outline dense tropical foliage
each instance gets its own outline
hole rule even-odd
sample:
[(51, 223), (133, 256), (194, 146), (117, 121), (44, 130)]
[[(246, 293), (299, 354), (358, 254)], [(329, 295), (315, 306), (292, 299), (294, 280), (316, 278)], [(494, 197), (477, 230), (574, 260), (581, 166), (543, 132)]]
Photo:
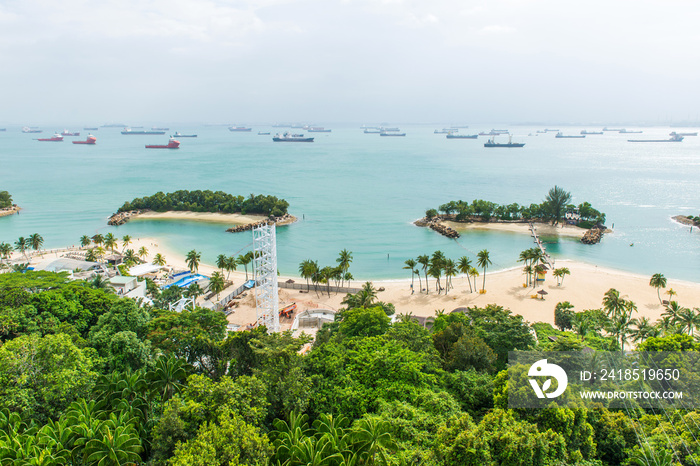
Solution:
[(9, 191), (0, 191), (0, 209), (3, 209), (8, 208), (13, 206), (13, 201), (12, 196), (7, 192)]
[(523, 220), (531, 220), (560, 222), (565, 212), (577, 210), (582, 224), (605, 224), (605, 214), (592, 207), (590, 203), (584, 202), (577, 206), (570, 203), (572, 194), (555, 185), (548, 193), (544, 201), (538, 204), (522, 205), (517, 203), (505, 204), (498, 204), (487, 200), (476, 199), (471, 202), (461, 200), (448, 202), (441, 205), (436, 209), (427, 209), (426, 216), (430, 218), (441, 214), (455, 221), (473, 221), (477, 220), (488, 221), (495, 219), (504, 221)]
[(249, 195), (249, 197), (231, 195), (220, 191), (200, 190), (188, 191), (183, 189), (167, 194), (159, 192), (151, 196), (135, 199), (129, 202), (125, 202), (117, 211), (121, 212), (135, 210), (151, 210), (159, 212), (170, 211), (181, 211), (227, 213), (258, 214), (281, 216), (287, 213), (289, 203), (283, 199), (267, 195)]

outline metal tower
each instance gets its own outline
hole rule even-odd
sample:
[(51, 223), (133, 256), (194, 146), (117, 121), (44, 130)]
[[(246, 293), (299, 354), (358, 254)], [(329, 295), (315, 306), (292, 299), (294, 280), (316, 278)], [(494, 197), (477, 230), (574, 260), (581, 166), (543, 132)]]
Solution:
[(276, 229), (275, 225), (264, 224), (253, 228), (253, 241), (254, 255), (253, 266), (254, 272), (257, 322), (266, 326), (269, 332), (279, 332), (279, 305), (277, 275), (276, 236)]

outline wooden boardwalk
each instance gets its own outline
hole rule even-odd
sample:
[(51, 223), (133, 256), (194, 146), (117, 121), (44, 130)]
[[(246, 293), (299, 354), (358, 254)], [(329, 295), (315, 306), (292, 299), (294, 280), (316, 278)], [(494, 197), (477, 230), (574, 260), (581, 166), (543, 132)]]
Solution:
[(535, 243), (537, 244), (542, 253), (544, 257), (544, 261), (549, 267), (549, 268), (553, 270), (555, 265), (554, 260), (546, 251), (546, 249), (544, 245), (540, 239), (537, 233), (534, 223), (530, 222), (528, 225)]

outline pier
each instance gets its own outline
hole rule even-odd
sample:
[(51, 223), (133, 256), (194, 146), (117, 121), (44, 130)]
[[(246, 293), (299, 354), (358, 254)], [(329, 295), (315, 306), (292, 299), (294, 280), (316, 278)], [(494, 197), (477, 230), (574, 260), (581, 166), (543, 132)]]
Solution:
[(554, 261), (551, 257), (546, 251), (546, 249), (544, 245), (540, 239), (537, 233), (534, 223), (530, 222), (528, 223), (531, 235), (541, 251), (544, 257), (544, 261), (553, 271), (554, 267)]

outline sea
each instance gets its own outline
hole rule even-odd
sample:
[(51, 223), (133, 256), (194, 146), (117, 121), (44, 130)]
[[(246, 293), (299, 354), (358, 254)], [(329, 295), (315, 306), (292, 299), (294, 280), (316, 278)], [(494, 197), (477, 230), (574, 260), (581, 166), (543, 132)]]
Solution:
[[(37, 142), (60, 128), (45, 127), (42, 134), (23, 134), (19, 127), (8, 126), (6, 132), (0, 132), (0, 190), (10, 191), (22, 214), (0, 218), (0, 242), (14, 243), (18, 237), (39, 232), (48, 248), (78, 245), (80, 236), (111, 232), (117, 236), (156, 237), (163, 246), (184, 257), (189, 250), (199, 250), (205, 263), (213, 264), (219, 254), (238, 255), (252, 249), (252, 232), (226, 233), (223, 224), (193, 221), (137, 220), (118, 227), (107, 226), (107, 218), (129, 199), (182, 189), (221, 190), (235, 195), (264, 194), (286, 198), (299, 222), (277, 229), (278, 269), (282, 275), (298, 275), (299, 263), (306, 259), (317, 260), (320, 266), (335, 265), (340, 250), (347, 249), (354, 256), (349, 270), (356, 279), (408, 279), (411, 272), (403, 269), (405, 260), (440, 250), (449, 258), (471, 257), (485, 248), (491, 254), (491, 271), (516, 267), (519, 252), (535, 246), (529, 234), (473, 230), (454, 240), (411, 224), (429, 209), (449, 201), (483, 199), (502, 204), (542, 203), (549, 189), (557, 185), (571, 192), (574, 205), (587, 201), (607, 215), (607, 226), (615, 230), (596, 245), (585, 245), (572, 238), (544, 238), (547, 250), (555, 259), (570, 259), (646, 275), (661, 273), (670, 278), (700, 282), (700, 231), (672, 221), (674, 215), (700, 215), (700, 137), (687, 137), (681, 143), (631, 143), (627, 139), (666, 139), (670, 132), (698, 131), (690, 128), (644, 127), (642, 134), (605, 133), (580, 139), (557, 139), (554, 132), (538, 133), (543, 127), (494, 126), (511, 130), (513, 142), (525, 142), (524, 148), (484, 148), (485, 139), (449, 139), (433, 132), (447, 125), (400, 125), (406, 137), (386, 137), (364, 133), (359, 125), (329, 126), (331, 133), (307, 133), (315, 138), (314, 143), (274, 143), (271, 136), (256, 133), (289, 130), (255, 125), (250, 132), (230, 132), (226, 126), (170, 126), (170, 132), (195, 133), (198, 138), (182, 138), (178, 150), (148, 150), (144, 144), (167, 144), (168, 135), (122, 135), (119, 128), (99, 127), (95, 146), (71, 144), (71, 139), (85, 139), (88, 131), (62, 142)], [(473, 134), (491, 129), (494, 125), (471, 125), (459, 134)], [(564, 134), (578, 134), (582, 129), (600, 131), (600, 127), (558, 127)], [(499, 136), (496, 141), (507, 142), (507, 136)]]

